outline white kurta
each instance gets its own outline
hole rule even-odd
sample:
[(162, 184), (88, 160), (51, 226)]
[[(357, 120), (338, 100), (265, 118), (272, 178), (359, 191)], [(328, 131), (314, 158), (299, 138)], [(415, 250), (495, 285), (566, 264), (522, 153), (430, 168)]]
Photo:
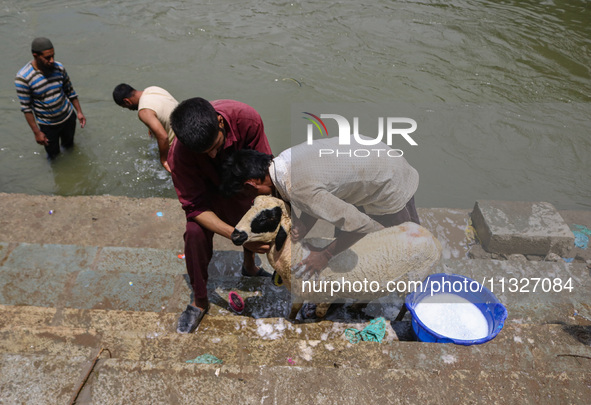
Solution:
[[(418, 172), (402, 157), (390, 157), (385, 152), (389, 147), (382, 143), (363, 148), (384, 150), (378, 158), (376, 154), (368, 157), (350, 157), (343, 153), (323, 154), (319, 156), (320, 150), (337, 149), (341, 152), (356, 146), (342, 146), (338, 145), (338, 137), (314, 140), (313, 145), (301, 144), (286, 150), (274, 159), (270, 167), (270, 177), (283, 199), (290, 201), (292, 205), (312, 216), (327, 221), (343, 231), (368, 233), (384, 228), (367, 215), (380, 215), (393, 214), (403, 209), (416, 192), (419, 180)], [(357, 208), (363, 208), (364, 213)]]

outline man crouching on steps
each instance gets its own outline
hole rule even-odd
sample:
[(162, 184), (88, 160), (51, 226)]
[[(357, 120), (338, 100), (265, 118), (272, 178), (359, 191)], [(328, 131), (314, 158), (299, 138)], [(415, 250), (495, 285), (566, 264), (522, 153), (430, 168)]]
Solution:
[[(420, 223), (413, 197), (418, 187), (419, 174), (403, 157), (363, 158), (345, 158), (336, 154), (321, 156), (319, 150), (333, 150), (339, 146), (338, 137), (315, 140), (313, 145), (301, 144), (285, 150), (277, 158), (254, 151), (238, 151), (225, 161), (222, 176), (222, 192), (228, 196), (248, 190), (257, 194), (272, 194), (302, 211), (300, 218), (292, 216), (291, 236), (293, 241), (301, 241), (319, 218), (335, 226), (335, 240), (323, 249), (312, 249), (309, 255), (299, 263), (293, 265), (302, 272), (306, 279), (318, 274), (325, 268), (332, 257), (347, 249), (369, 233), (408, 222)], [(303, 318), (312, 318), (316, 305), (311, 303), (302, 308)], [(390, 149), (387, 145), (380, 143), (374, 146), (383, 150)]]
[[(222, 163), (230, 153), (244, 149), (251, 149), (267, 154), (271, 153), (261, 117), (252, 107), (234, 100), (220, 100), (209, 102), (201, 98), (193, 98), (181, 102), (171, 114), (171, 125), (176, 137), (169, 150), (168, 160), (175, 189), (187, 219), (184, 237), (186, 266), (194, 296), (194, 300), (181, 315), (178, 322), (177, 333), (190, 333), (194, 331), (209, 308), (209, 303), (207, 291), (208, 269), (213, 253), (213, 235), (216, 233), (229, 239), (234, 227), (250, 207), (254, 196), (242, 193), (230, 198), (225, 198), (219, 193), (220, 179), (219, 174)], [(271, 276), (255, 265), (255, 252), (265, 253), (269, 247), (261, 244), (250, 244), (244, 247), (244, 260), (242, 268), (242, 276)]]

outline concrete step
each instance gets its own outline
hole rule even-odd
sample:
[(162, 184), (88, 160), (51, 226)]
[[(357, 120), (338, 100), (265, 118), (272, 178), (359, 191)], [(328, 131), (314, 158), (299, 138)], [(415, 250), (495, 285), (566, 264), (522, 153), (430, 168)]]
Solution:
[[(507, 307), (509, 320), (516, 320), (525, 323), (565, 322), (576, 313), (591, 320), (591, 308), (588, 297), (591, 290), (591, 279), (590, 272), (586, 265), (579, 263), (543, 262), (527, 261), (523, 262), (500, 260), (443, 260), (432, 269), (432, 273), (460, 274), (475, 280), (487, 287)], [(556, 287), (550, 291), (550, 283), (556, 283)]]
[[(174, 251), (157, 249), (131, 248), (86, 247), (71, 245), (22, 244), (0, 244), (0, 270), (3, 276), (0, 280), (0, 304), (13, 305), (29, 305), (64, 308), (98, 309), (180, 313), (190, 301), (191, 293), (187, 280), (184, 261)], [(527, 323), (556, 322), (576, 312), (591, 318), (587, 296), (591, 290), (591, 279), (587, 266), (577, 263), (523, 262), (513, 261), (444, 259), (431, 271), (461, 274), (472, 278), (490, 288), (508, 308), (510, 319), (522, 319)], [(240, 277), (240, 251), (217, 251), (210, 267), (210, 300), (219, 307), (227, 309), (227, 293), (232, 290), (238, 291), (246, 300), (246, 314), (257, 318), (285, 316), (288, 312), (290, 294), (284, 289), (273, 286), (269, 279)], [(395, 318), (403, 302), (402, 296), (394, 294), (378, 301), (366, 312), (373, 317)], [(327, 319), (351, 321), (368, 321), (368, 317), (357, 317), (337, 307)], [(571, 290), (543, 292), (550, 281), (566, 288), (568, 282)], [(533, 292), (535, 278), (548, 280), (538, 285), (537, 291)]]
[[(5, 212), (13, 212), (19, 215), (4, 216), (0, 222), (0, 242), (24, 242), (42, 244), (49, 242), (60, 244), (72, 244), (88, 246), (115, 246), (141, 248), (145, 247), (163, 249), (182, 252), (186, 219), (177, 199), (157, 198), (131, 198), (119, 196), (71, 196), (67, 197), (0, 193), (0, 203)], [(418, 211), (422, 223), (436, 235), (444, 247), (444, 257), (464, 257), (465, 253), (464, 232), (471, 210), (432, 208), (419, 207)], [(215, 235), (214, 246), (216, 250), (243, 250), (235, 247), (229, 240)], [(312, 230), (312, 235), (320, 236), (332, 233), (332, 227), (320, 221)], [(576, 212), (572, 217), (591, 227), (591, 219), (582, 222), (584, 212)]]
[[(469, 370), (448, 367), (431, 370), (423, 368), (365, 369), (342, 367), (311, 368), (295, 365), (267, 366), (208, 365), (166, 361), (139, 361), (120, 359), (110, 359), (104, 354), (96, 364), (79, 397), (78, 404), (126, 404), (130, 403), (163, 404), (216, 403), (277, 404), (310, 403), (334, 404), (353, 403), (394, 403), (399, 404), (432, 403), (448, 404), (465, 403), (517, 403), (530, 404), (586, 403), (591, 391), (589, 384), (591, 373), (587, 370), (561, 371), (529, 370), (503, 371), (488, 370), (478, 366)], [(68, 403), (83, 380), (91, 360), (63, 355), (39, 355), (1, 354), (0, 359), (0, 387), (5, 403), (28, 403), (43, 404)], [(450, 382), (458, 381), (451, 391)]]
[[(21, 243), (17, 244), (0, 244), (0, 304), (13, 305), (28, 305), (90, 309), (129, 310), (157, 312), (164, 311), (178, 312), (183, 311), (191, 296), (184, 260), (178, 257), (177, 251), (143, 248), (95, 247), (68, 245), (42, 245)], [(258, 296), (267, 296), (266, 306), (273, 307), (272, 302), (282, 302), (286, 299), (278, 300), (277, 294), (288, 294), (285, 290), (273, 286), (269, 279), (240, 277), (241, 261), (239, 251), (215, 252), (210, 269), (210, 291), (219, 290), (226, 293), (225, 298), (213, 295), (212, 300), (220, 304), (225, 300), (230, 289), (237, 289), (247, 293), (257, 291), (276, 290)]]
[[(182, 254), (183, 217), (175, 199), (171, 208), (180, 213), (177, 219), (160, 202), (134, 211), (135, 200), (124, 206), (113, 199), (105, 210), (100, 199), (81, 204), (75, 199), (50, 199), (51, 205), (40, 206), (27, 195), (27, 212), (31, 214), (3, 220), (0, 254), (0, 334), (0, 403), (68, 403), (101, 346), (110, 349), (113, 359), (104, 351), (78, 400), (78, 404), (177, 403), (210, 403), (228, 400), (240, 403), (439, 403), (587, 403), (591, 393), (589, 366), (590, 346), (589, 270), (581, 266), (556, 263), (467, 260), (468, 242), (466, 238), (468, 211), (430, 210), (421, 213), (422, 222), (442, 241), (444, 260), (432, 271), (464, 274), (486, 284), (492, 278), (495, 293), (508, 308), (509, 318), (501, 334), (488, 344), (467, 347), (406, 341), (410, 318), (387, 327), (388, 334), (381, 344), (364, 342), (352, 346), (342, 335), (346, 327), (363, 328), (373, 316), (394, 319), (404, 299), (395, 295), (371, 304), (363, 314), (347, 306), (336, 306), (327, 316), (332, 320), (315, 324), (292, 324), (282, 319), (290, 300), (287, 291), (267, 285), (266, 281), (239, 277), (241, 253), (218, 243), (210, 271), (212, 310), (194, 336), (179, 336), (174, 330), (178, 316), (190, 299)], [(574, 291), (551, 293), (500, 290), (501, 277), (521, 279), (535, 277), (564, 279), (572, 276)], [(247, 301), (245, 316), (238, 316), (227, 310), (227, 292), (236, 289)], [(187, 364), (188, 360), (209, 352), (224, 361), (223, 365)], [(591, 225), (578, 212), (566, 223)], [(81, 210), (85, 217), (71, 220)], [(42, 244), (50, 239), (55, 245)]]
[(84, 374), (83, 370), (89, 367), (90, 363), (89, 358), (82, 356), (74, 356), (67, 353), (61, 353), (57, 355), (6, 353), (1, 353), (0, 358), (0, 404), (69, 404), (78, 387), (82, 382)]
[[(322, 323), (294, 325), (282, 319), (255, 319), (238, 316), (206, 316), (195, 334), (180, 335), (175, 332), (173, 314), (132, 313), (94, 310), (65, 310), (50, 317), (49, 309), (42, 308), (4, 307), (0, 327), (0, 352), (6, 353), (67, 355), (87, 357), (101, 347), (108, 348), (114, 358), (143, 361), (164, 360), (184, 362), (206, 353), (215, 355), (229, 365), (249, 366), (254, 365), (280, 366), (290, 364), (307, 367), (400, 368), (417, 368), (436, 369), (473, 367), (481, 363), (491, 370), (523, 370), (530, 369), (572, 370), (575, 365), (573, 355), (591, 357), (591, 326), (577, 323), (536, 325), (509, 322), (494, 340), (486, 344), (467, 347), (452, 345), (399, 341), (394, 329), (410, 328), (408, 321), (386, 326), (387, 334), (382, 343), (363, 342), (351, 345), (344, 333), (346, 328), (364, 329), (365, 324), (340, 324), (326, 321)], [(557, 355), (566, 355), (564, 359), (558, 359)]]
[(51, 328), (0, 330), (0, 352), (18, 354), (44, 354), (57, 355), (64, 354), (75, 357), (89, 357), (100, 348), (108, 349), (113, 358), (142, 361), (165, 361), (184, 363), (204, 354), (211, 354), (222, 360), (226, 365), (249, 366), (273, 366), (296, 365), (300, 367), (326, 368), (341, 367), (360, 369), (404, 369), (411, 368), (431, 370), (482, 368), (491, 371), (503, 370), (508, 371), (533, 369), (551, 371), (567, 371), (588, 369), (589, 364), (583, 360), (591, 358), (591, 328), (556, 325), (508, 325), (504, 331), (494, 340), (485, 344), (467, 347), (449, 344), (431, 344), (415, 342), (386, 341), (381, 343), (365, 342), (351, 345), (342, 334), (334, 339), (265, 338), (234, 334), (198, 333), (191, 335), (177, 335), (143, 336), (132, 332), (100, 333), (94, 330)]
[(489, 252), (504, 254), (540, 255), (544, 257), (549, 253), (556, 253), (563, 256), (568, 254), (574, 245), (574, 236), (569, 227), (553, 205), (546, 202), (518, 202), (481, 200), (476, 202), (471, 216), (473, 224), (484, 249)]

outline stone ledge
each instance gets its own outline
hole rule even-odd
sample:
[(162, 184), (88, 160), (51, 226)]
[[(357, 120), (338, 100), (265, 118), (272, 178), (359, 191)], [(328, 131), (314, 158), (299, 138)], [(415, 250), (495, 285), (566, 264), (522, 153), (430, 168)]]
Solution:
[(561, 256), (566, 256), (574, 245), (574, 236), (564, 220), (552, 204), (544, 202), (515, 202), (486, 200), (488, 201), (477, 201), (471, 216), (473, 225), (484, 249), (489, 252), (508, 255), (515, 254), (546, 256), (550, 253), (555, 253)]

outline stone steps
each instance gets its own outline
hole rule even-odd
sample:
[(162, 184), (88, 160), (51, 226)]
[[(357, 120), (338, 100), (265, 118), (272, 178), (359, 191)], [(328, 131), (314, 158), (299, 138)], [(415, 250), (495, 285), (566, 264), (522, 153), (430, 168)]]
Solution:
[[(157, 249), (111, 248), (86, 247), (70, 245), (0, 244), (0, 270), (3, 276), (0, 280), (0, 304), (15, 305), (29, 305), (64, 308), (98, 309), (180, 313), (189, 301), (191, 293), (188, 285), (183, 262), (174, 251)], [(527, 323), (557, 321), (577, 311), (591, 318), (587, 298), (591, 285), (588, 268), (584, 264), (574, 263), (527, 262), (488, 260), (447, 259), (440, 262), (432, 271), (465, 275), (485, 284), (509, 309), (510, 319), (521, 318)], [(227, 308), (227, 293), (232, 290), (238, 291), (246, 300), (246, 314), (257, 318), (286, 316), (289, 305), (289, 293), (284, 289), (273, 286), (268, 279), (240, 277), (240, 251), (218, 251), (210, 269), (211, 302), (220, 308)], [(403, 301), (401, 297), (392, 295), (379, 301), (386, 304), (376, 310), (375, 306), (368, 312), (374, 317), (384, 316), (394, 320)], [(543, 279), (558, 280), (563, 284), (570, 280), (572, 291), (544, 292), (540, 283), (537, 292), (532, 292), (535, 277)], [(340, 315), (350, 319), (352, 315), (337, 308), (330, 319), (336, 320)], [(511, 278), (517, 281), (518, 291), (512, 292)], [(361, 321), (367, 321), (367, 317), (353, 317)], [(524, 289), (526, 281), (530, 292)]]
[[(489, 370), (484, 367), (430, 369), (414, 367), (402, 368), (361, 369), (348, 367), (301, 367), (297, 365), (269, 366), (208, 365), (163, 361), (139, 361), (109, 358), (103, 354), (95, 366), (79, 397), (78, 404), (125, 404), (129, 403), (176, 404), (230, 402), (252, 404), (281, 404), (304, 403), (339, 404), (348, 403), (415, 403), (419, 402), (449, 404), (461, 403), (513, 403), (518, 396), (521, 403), (543, 404), (562, 403), (586, 403), (591, 391), (589, 384), (591, 373), (587, 370), (550, 371), (533, 369), (525, 370)], [(0, 382), (5, 403), (19, 402), (41, 404), (67, 403), (77, 390), (93, 360), (74, 356), (52, 355), (0, 354)]]
[[(363, 329), (373, 317), (395, 318), (404, 299), (394, 294), (369, 304), (363, 313), (348, 304), (333, 306), (324, 322), (312, 323), (291, 323), (283, 318), (289, 309), (289, 292), (271, 285), (268, 279), (240, 277), (240, 251), (218, 251), (212, 266), (209, 288), (212, 308), (194, 335), (178, 335), (175, 330), (177, 319), (190, 297), (182, 259), (172, 250), (21, 244), (0, 244), (0, 381), (1, 403), (65, 403), (70, 400), (100, 349), (105, 348), (77, 402), (81, 404), (156, 403), (208, 403), (224, 400), (246, 403), (415, 403), (419, 401), (446, 403), (473, 402), (512, 403), (517, 396), (523, 403), (584, 403), (591, 393), (589, 365), (591, 354), (591, 312), (587, 293), (591, 288), (588, 269), (582, 264), (455, 259), (444, 259), (431, 271), (462, 274), (481, 282), (492, 278), (496, 296), (508, 307), (509, 317), (502, 332), (490, 343), (470, 347), (410, 342), (410, 313), (400, 322), (388, 322), (383, 343), (362, 342), (352, 345), (344, 336), (345, 328)], [(500, 277), (524, 279), (538, 278), (572, 278), (573, 292), (511, 292), (507, 283), (501, 292)], [(245, 298), (247, 307), (242, 316), (228, 310), (227, 292), (236, 290)], [(190, 364), (185, 362), (207, 353), (224, 360), (222, 365)]]
[[(188, 336), (171, 335), (155, 337), (138, 336), (132, 333), (100, 334), (92, 330), (66, 330), (55, 327), (35, 330), (25, 329), (0, 332), (3, 339), (0, 352), (9, 354), (48, 355), (91, 358), (100, 347), (108, 349), (113, 358), (138, 361), (168, 361), (172, 363), (183, 363), (205, 354), (211, 354), (222, 360), (226, 365), (245, 366), (283, 366), (292, 365), (300, 367), (325, 368), (339, 367), (361, 369), (419, 369), (432, 370), (481, 368), (491, 371), (539, 370), (552, 371), (568, 371), (589, 369), (585, 357), (591, 357), (591, 349), (581, 344), (574, 335), (575, 329), (568, 333), (562, 326), (553, 325), (537, 326), (521, 325), (517, 327), (511, 325), (492, 343), (468, 347), (445, 344), (423, 344), (415, 342), (388, 341), (380, 343), (364, 342), (352, 345), (342, 337), (336, 340), (286, 339), (277, 340), (257, 339), (233, 335), (216, 336), (199, 334)], [(587, 327), (587, 342), (590, 333)]]
[[(214, 240), (216, 250), (209, 273), (212, 308), (194, 335), (177, 335), (175, 329), (178, 316), (190, 299), (181, 248), (184, 218), (176, 200), (132, 200), (114, 197), (82, 198), (40, 197), (0, 195), (5, 206), (20, 214), (2, 220), (0, 252), (0, 403), (68, 404), (101, 348), (109, 349), (102, 354), (78, 398), (77, 404), (180, 404), (228, 402), (252, 404), (435, 403), (521, 403), (528, 404), (587, 403), (591, 395), (590, 351), (591, 345), (590, 270), (578, 264), (506, 261), (466, 259), (471, 244), (467, 232), (469, 210), (420, 209), (421, 221), (443, 244), (443, 259), (433, 272), (460, 273), (479, 281), (493, 279), (494, 292), (507, 307), (510, 315), (502, 332), (490, 343), (469, 347), (408, 341), (410, 314), (401, 322), (389, 323), (383, 343), (362, 342), (353, 346), (343, 337), (346, 327), (361, 329), (374, 317), (395, 318), (404, 300), (395, 294), (372, 303), (362, 313), (350, 305), (336, 306), (329, 311), (326, 322), (294, 324), (284, 320), (289, 304), (289, 292), (269, 285), (268, 280), (240, 278), (241, 252), (224, 241)], [(565, 278), (572, 278), (574, 289), (571, 293), (542, 293), (501, 291), (500, 279)], [(243, 317), (228, 311), (227, 292), (238, 291), (247, 302)], [(209, 353), (223, 360), (223, 365), (189, 364), (185, 361)], [(573, 212), (567, 223), (591, 226), (589, 212)]]
[[(431, 270), (435, 273), (460, 274), (484, 284), (487, 288), (492, 290), (495, 295), (508, 309), (508, 320), (518, 320), (524, 323), (569, 323), (576, 312), (591, 320), (591, 308), (588, 297), (591, 286), (591, 279), (587, 265), (579, 263), (527, 262), (491, 260), (443, 260)], [(557, 291), (545, 291), (543, 286), (548, 287), (548, 282), (540, 282), (534, 292), (534, 285), (537, 279), (557, 280), (564, 287), (569, 279), (571, 290), (556, 287)]]
[[(508, 370), (543, 369), (568, 371), (572, 368), (577, 356), (591, 356), (591, 326), (550, 324), (539, 325), (508, 322), (501, 333), (492, 341), (486, 344), (467, 347), (462, 346), (399, 341), (391, 326), (387, 324), (387, 335), (382, 343), (364, 342), (352, 344), (345, 338), (344, 331), (348, 326), (360, 329), (365, 325), (332, 323), (328, 321), (316, 324), (293, 325), (282, 319), (255, 319), (238, 316), (206, 316), (195, 334), (179, 335), (174, 330), (175, 315), (101, 310), (68, 310), (56, 311), (46, 308), (3, 306), (0, 327), (0, 353), (40, 354), (88, 357), (101, 347), (108, 348), (114, 358), (141, 361), (167, 360), (181, 363), (207, 353), (224, 360), (227, 365), (254, 366), (280, 366), (292, 364), (302, 367), (347, 367), (367, 369), (378, 368), (412, 368), (439, 369), (472, 367), (482, 363), (490, 370)], [(409, 322), (399, 322), (394, 328), (409, 328)], [(557, 355), (569, 355), (559, 360)]]

